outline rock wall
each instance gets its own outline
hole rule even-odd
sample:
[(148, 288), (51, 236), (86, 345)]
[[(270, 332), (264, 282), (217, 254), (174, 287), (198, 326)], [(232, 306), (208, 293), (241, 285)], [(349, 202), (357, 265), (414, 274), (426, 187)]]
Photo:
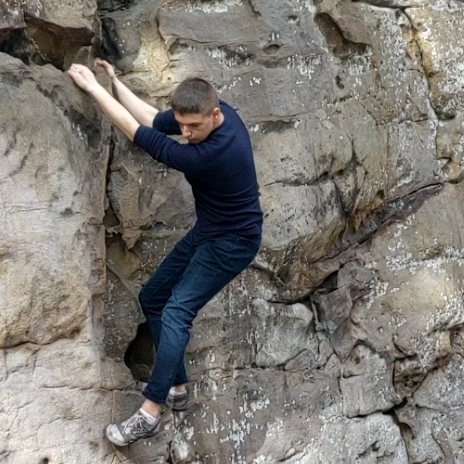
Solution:
[[(463, 3), (457, 0), (84, 0), (4, 0), (0, 5), (0, 268), (0, 462), (8, 464), (132, 464), (167, 463), (176, 464), (457, 463), (464, 462), (463, 354), (464, 198), (462, 168), (464, 120)], [(108, 126), (93, 103), (62, 73), (73, 60), (89, 65), (96, 55), (109, 59), (121, 71), (121, 79), (145, 100), (164, 110), (177, 83), (192, 73), (213, 81), (222, 98), (237, 107), (252, 135), (265, 215), (264, 244), (252, 266), (211, 301), (197, 318), (187, 356), (192, 406), (185, 417), (165, 411), (161, 436), (117, 450), (103, 439), (103, 428), (110, 420), (123, 418), (142, 400), (135, 381), (148, 375), (154, 354), (135, 297), (141, 285), (195, 220), (191, 193), (182, 175), (150, 159)]]

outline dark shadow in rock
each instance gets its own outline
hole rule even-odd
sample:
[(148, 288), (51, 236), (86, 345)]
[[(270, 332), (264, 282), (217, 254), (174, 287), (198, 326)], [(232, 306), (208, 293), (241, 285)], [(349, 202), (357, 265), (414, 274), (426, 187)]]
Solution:
[(99, 9), (103, 12), (112, 12), (114, 11), (123, 9), (128, 8), (133, 1), (131, 0), (99, 0), (97, 1)]
[(263, 49), (264, 53), (268, 55), (274, 55), (278, 53), (281, 48), (281, 45), (277, 44), (271, 44)]
[(111, 18), (107, 17), (103, 17), (101, 20), (102, 26), (102, 51), (101, 55), (109, 62), (114, 65), (116, 64), (116, 61), (122, 59), (120, 49), (117, 44), (119, 43), (117, 28), (115, 21)]
[(130, 344), (125, 354), (124, 359), (125, 363), (132, 373), (135, 380), (145, 379), (149, 377), (154, 363), (154, 348), (151, 336), (147, 322), (145, 322), (139, 325), (135, 339)]
[(24, 62), (25, 64), (29, 65), (33, 63), (40, 65), (52, 63), (52, 60), (41, 53), (36, 43), (29, 37), (27, 35), (25, 30), (16, 30), (7, 35), (0, 36), (0, 51), (17, 58)]
[(27, 27), (20, 29), (16, 29), (12, 31), (3, 31), (0, 34), (0, 51), (22, 60), (25, 64), (29, 65), (34, 64), (42, 66), (47, 64), (51, 64), (58, 69), (65, 70), (70, 65), (72, 61), (82, 61), (81, 52), (82, 47), (98, 45), (93, 43), (95, 38), (95, 33), (89, 29), (84, 27), (78, 28), (66, 28), (36, 18), (25, 13), (24, 16)]
[(343, 58), (355, 54), (365, 54), (368, 46), (367, 44), (357, 43), (351, 41), (345, 38), (340, 28), (332, 18), (327, 13), (322, 13), (315, 16), (315, 21), (326, 40), (333, 54), (338, 57)]
[(261, 128), (263, 132), (268, 133), (282, 133), (288, 130), (290, 130), (294, 129), (295, 123), (292, 121), (277, 120), (273, 121), (267, 121), (261, 124)]

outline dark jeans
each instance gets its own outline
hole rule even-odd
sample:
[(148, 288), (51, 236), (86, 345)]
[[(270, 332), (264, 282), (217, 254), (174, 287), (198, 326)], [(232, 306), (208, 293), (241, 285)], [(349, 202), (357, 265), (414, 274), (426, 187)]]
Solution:
[(190, 338), (190, 331), (193, 321), (202, 307), (229, 282), (250, 264), (259, 249), (260, 236), (245, 237), (230, 233), (219, 236), (206, 236), (192, 230), (177, 244), (140, 292), (139, 299), (143, 311), (147, 319), (156, 350), (156, 361), (148, 385), (143, 393), (146, 398), (160, 404), (164, 404), (170, 387), (188, 382), (184, 364), (185, 351)]

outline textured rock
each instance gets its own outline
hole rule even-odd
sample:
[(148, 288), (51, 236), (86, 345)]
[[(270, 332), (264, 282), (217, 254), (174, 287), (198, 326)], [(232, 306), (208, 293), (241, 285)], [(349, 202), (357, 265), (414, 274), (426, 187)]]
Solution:
[[(2, 281), (3, 290), (0, 297), (2, 302), (0, 344), (4, 348), (25, 343), (46, 344), (63, 337), (81, 337), (88, 341), (93, 330), (91, 316), (94, 296), (101, 296), (104, 291), (104, 259), (102, 218), (103, 212), (104, 185), (101, 179), (105, 173), (108, 154), (104, 131), (101, 135), (101, 117), (61, 73), (51, 68), (28, 68), (19, 61), (2, 54), (0, 81), (4, 114), (0, 139), (1, 152), (1, 236), (2, 275), (9, 278)], [(83, 151), (88, 158), (79, 162), (78, 155)]]
[(95, 32), (97, 17), (97, 5), (95, 0), (62, 1), (58, 0), (28, 0), (24, 1), (12, 0), (4, 0), (0, 5), (0, 49), (27, 62), (33, 62), (39, 64), (51, 63), (55, 66), (62, 69), (67, 68), (72, 61), (81, 60), (86, 61), (89, 57), (91, 45), (98, 36)]
[(377, 411), (390, 410), (398, 399), (392, 387), (392, 366), (388, 367), (387, 362), (384, 358), (372, 352), (366, 347), (361, 345), (354, 349), (351, 356), (343, 366), (343, 376), (340, 380), (340, 389), (345, 399), (345, 413), (348, 417), (365, 416)]
[[(0, 343), (2, 354), (0, 367), (2, 386), (0, 397), (2, 424), (0, 428), (2, 462), (16, 464), (31, 462), (32, 458), (42, 462), (79, 462), (104, 461), (109, 452), (108, 444), (101, 443), (101, 429), (111, 416), (111, 390), (131, 384), (128, 372), (101, 355), (102, 303), (105, 288), (103, 210), (104, 182), (108, 154), (106, 128), (95, 109), (60, 72), (50, 67), (29, 68), (16, 59), (0, 53), (0, 91), (2, 98), (0, 175), (0, 205), (0, 297), (1, 317)], [(91, 421), (88, 415), (90, 409), (95, 415)]]
[[(434, 182), (440, 166), (435, 159), (435, 120), (424, 121), (433, 111), (427, 101), (428, 83), (408, 58), (402, 29), (392, 9), (377, 10), (362, 4), (330, 1), (320, 2), (317, 18), (314, 8), (302, 3), (286, 4), (282, 12), (282, 2), (253, 1), (211, 6), (184, 8), (174, 2), (164, 4), (160, 12), (160, 32), (170, 47), (172, 61), (185, 63), (183, 67), (171, 67), (177, 81), (184, 76), (182, 69), (193, 70), (213, 80), (226, 100), (234, 102), (250, 125), (256, 150), (264, 204), (268, 215), (264, 243), (266, 264), (287, 286), (282, 298), (294, 300), (302, 297), (322, 282), (326, 275), (314, 271), (310, 264), (330, 252), (350, 221), (355, 228), (371, 210), (382, 205), (385, 199), (390, 200)], [(206, 29), (199, 26), (206, 11), (219, 27), (206, 39)], [(188, 21), (192, 28), (181, 32), (180, 25)], [(224, 70), (234, 77), (224, 83)], [(371, 156), (373, 143), (377, 151), (376, 157)], [(253, 22), (253, 27), (247, 27), (243, 19)], [(283, 146), (295, 146), (289, 153)], [(406, 143), (408, 150), (398, 149)], [(419, 171), (415, 164), (421, 159)], [(281, 91), (284, 84), (288, 91)]]
[(194, 205), (190, 187), (181, 173), (153, 160), (139, 149), (129, 146), (128, 142), (120, 141), (115, 148), (110, 167), (110, 181), (108, 187), (108, 195), (111, 202), (112, 208), (118, 219), (119, 225), (112, 231), (121, 233), (121, 237), (129, 249), (133, 247), (142, 234), (142, 230), (154, 227), (157, 232), (161, 232), (167, 227), (171, 229), (186, 229), (194, 223)]
[[(0, 67), (0, 93), (4, 110), (0, 116), (0, 382), (0, 460), (8, 464), (171, 463), (175, 464), (354, 463), (458, 463), (463, 461), (462, 361), (464, 312), (462, 299), (464, 199), (461, 168), (463, 127), (462, 52), (463, 3), (456, 0), (346, 0), (84, 1), (71, 3), (50, 1), (2, 2), (0, 11)], [(93, 104), (60, 72), (72, 59), (87, 63), (94, 54), (109, 58), (117, 67), (124, 82), (147, 101), (165, 109), (175, 84), (193, 73), (213, 81), (221, 97), (237, 107), (251, 133), (266, 219), (263, 246), (251, 267), (206, 305), (195, 323), (187, 355), (192, 407), (184, 416), (165, 412), (160, 437), (119, 450), (110, 447), (101, 434), (110, 419), (126, 417), (142, 399), (133, 382), (147, 375), (155, 354), (135, 298), (141, 286), (195, 219), (190, 190), (182, 175), (153, 161), (114, 131), (110, 132)], [(97, 22), (97, 5), (105, 15)]]
[[(365, 266), (374, 271), (376, 277), (369, 285), (370, 293), (359, 301), (352, 312), (352, 319), (368, 333), (372, 335), (370, 341), (378, 351), (394, 353), (396, 349), (408, 357), (413, 357), (413, 365), (426, 372), (442, 357), (451, 353), (449, 330), (463, 323), (462, 295), (461, 290), (462, 275), (460, 224), (463, 219), (462, 198), (463, 193), (460, 187), (447, 186), (442, 192), (429, 198), (417, 212), (411, 214), (402, 222), (393, 224), (376, 237), (367, 254), (359, 253), (358, 257)], [(441, 224), (446, 224), (446, 229), (441, 228)]]
[(463, 108), (462, 90), (463, 76), (462, 66), (456, 66), (455, 63), (462, 62), (463, 54), (459, 33), (464, 27), (464, 7), (461, 2), (451, 2), (447, 5), (439, 1), (431, 3), (431, 8), (411, 8), (407, 13), (416, 32), (416, 40), (422, 54), (424, 69), (428, 77), (433, 105), (437, 112), (448, 118), (456, 116), (457, 112), (462, 112)]

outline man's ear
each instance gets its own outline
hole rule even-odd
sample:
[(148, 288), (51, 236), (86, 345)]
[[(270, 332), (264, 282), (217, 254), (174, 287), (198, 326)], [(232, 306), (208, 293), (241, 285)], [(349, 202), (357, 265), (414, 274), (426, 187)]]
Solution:
[(214, 108), (212, 115), (213, 115), (213, 119), (216, 120), (218, 119), (221, 113), (220, 109), (216, 107), (217, 108)]

